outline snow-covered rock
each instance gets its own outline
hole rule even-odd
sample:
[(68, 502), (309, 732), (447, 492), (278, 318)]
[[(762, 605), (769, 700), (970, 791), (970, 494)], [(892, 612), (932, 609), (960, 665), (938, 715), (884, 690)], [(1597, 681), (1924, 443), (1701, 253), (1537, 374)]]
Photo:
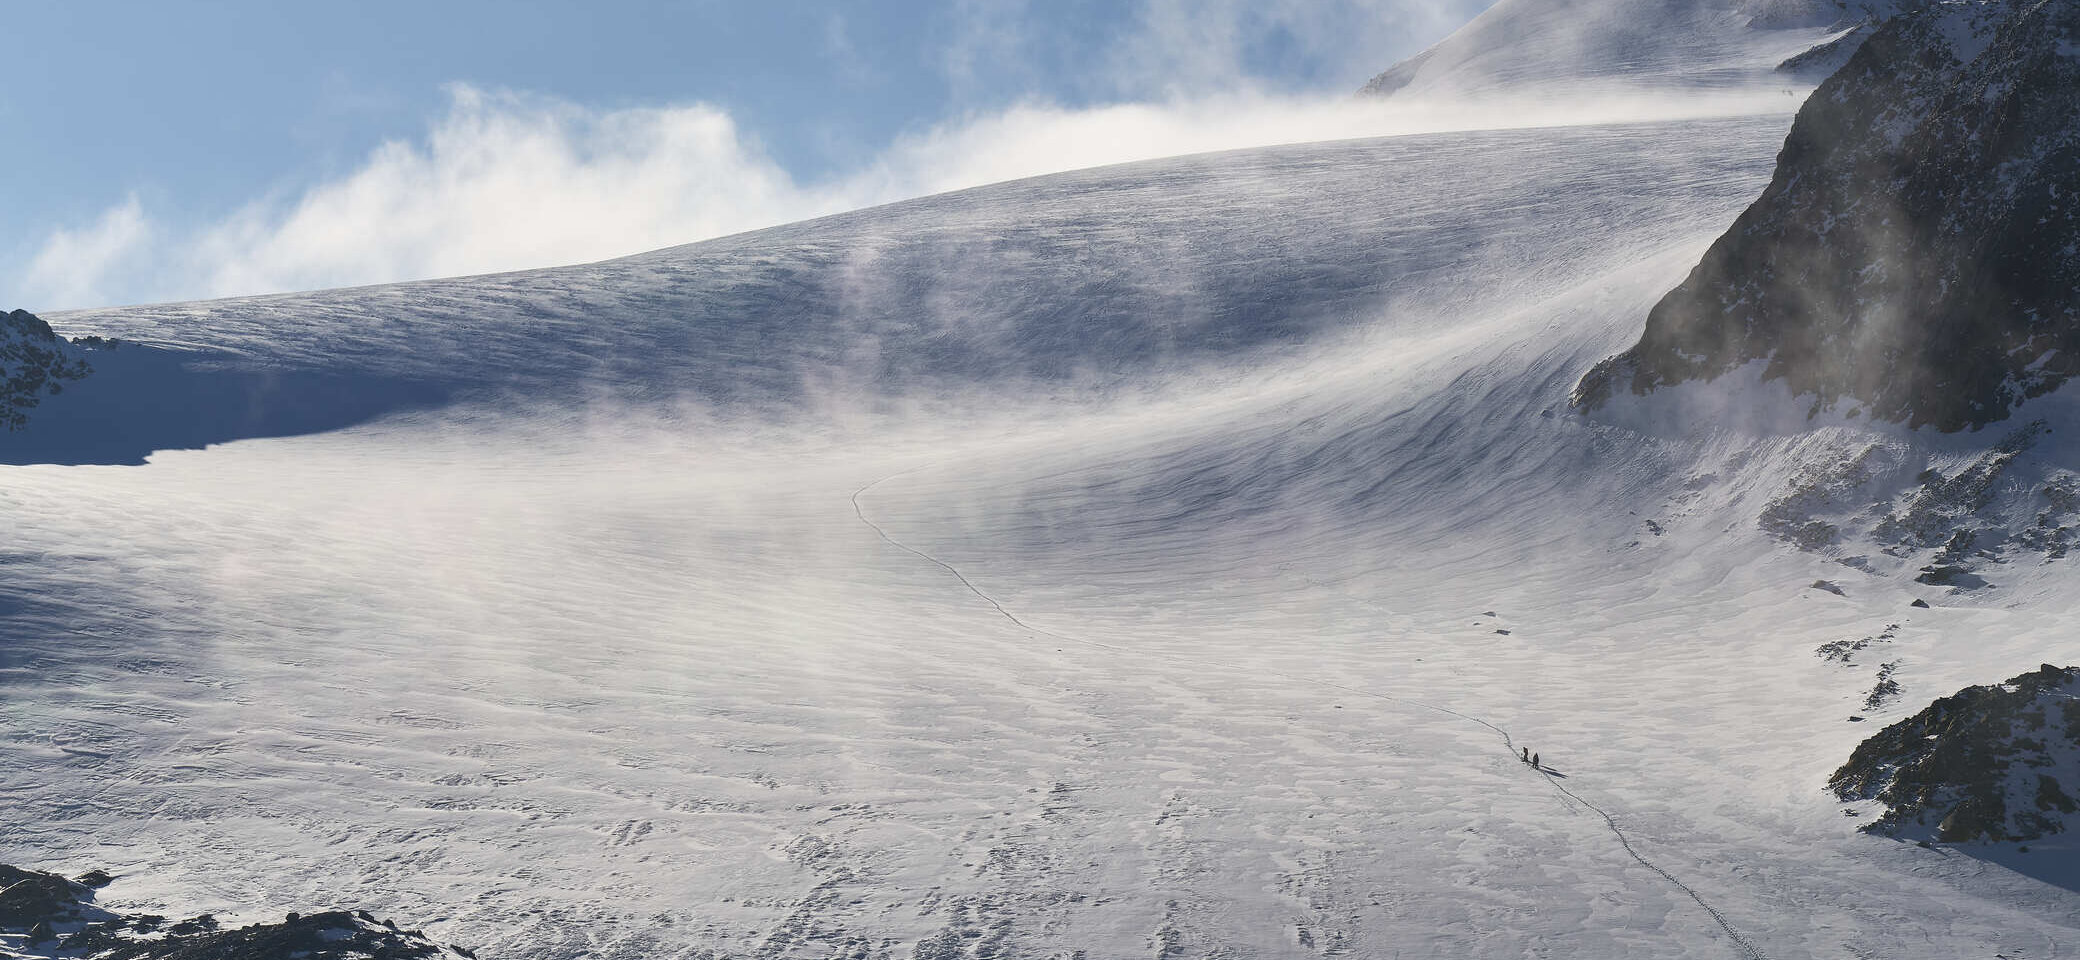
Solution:
[(1863, 829), (1904, 838), (1950, 842), (2034, 840), (2066, 831), (2080, 811), (2080, 670), (2047, 665), (1999, 684), (1968, 687), (1885, 729), (1858, 746), (1848, 763), (1834, 773), (1829, 784), (1843, 800), (1879, 800), (1887, 810)]
[(91, 371), (90, 365), (78, 355), (75, 347), (56, 335), (45, 321), (26, 311), (18, 309), (0, 316), (0, 425), (13, 432), (27, 425), (30, 413), (46, 397), (61, 393), (65, 383), (82, 379)]
[(177, 921), (153, 914), (122, 915), (95, 904), (95, 891), (111, 882), (108, 875), (97, 870), (74, 879), (0, 864), (0, 958), (76, 958), (84, 960), (423, 960), (430, 958), (474, 958), (470, 950), (439, 945), (418, 930), (402, 930), (363, 911), (334, 911), (310, 914), (290, 913), (284, 920), (230, 928), (208, 913)]
[(1781, 380), (1814, 406), (1949, 431), (1984, 426), (2080, 372), (2080, 6), (2054, 0), (1993, 0), (1931, 6), (1889, 20), (1806, 102), (1786, 142), (1773, 181), (1680, 286), (1655, 306), (1637, 345), (1595, 367), (1574, 394), (1577, 405), (1596, 408), (1618, 390), (1645, 393), (1670, 384), (1716, 377), (1752, 361), (1767, 361), (1763, 380)]
[(1835, 556), (1839, 562), (1873, 575), (1883, 568), (1909, 575), (1920, 584), (1970, 590), (1986, 586), (1991, 570), (2028, 556), (2051, 563), (2067, 556), (2080, 532), (2080, 476), (2069, 470), (2067, 448), (2052, 440), (2050, 427), (2040, 419), (2000, 433), (1998, 441), (1941, 452), (1892, 439), (1870, 439), (1817, 454), (1786, 480), (1757, 516), (1759, 527), (1774, 539), (1804, 551)]

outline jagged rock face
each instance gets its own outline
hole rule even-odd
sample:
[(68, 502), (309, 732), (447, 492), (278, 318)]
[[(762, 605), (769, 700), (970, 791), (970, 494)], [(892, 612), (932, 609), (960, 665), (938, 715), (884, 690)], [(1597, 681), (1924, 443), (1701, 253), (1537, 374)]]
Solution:
[(1815, 398), (1815, 410), (1845, 402), (1877, 418), (1952, 431), (2000, 420), (2022, 401), (2052, 390), (2080, 371), (2080, 5), (2066, 0), (1979, 0), (1905, 12), (1879, 28), (1801, 108), (1769, 186), (1684, 281), (1651, 311), (1640, 343), (1595, 367), (1576, 390), (1575, 404), (1592, 409), (1621, 388), (1644, 394), (1661, 386), (1719, 375), (1751, 361), (1767, 361), (1763, 377)]
[(1844, 800), (1880, 800), (1888, 810), (1864, 830), (1898, 836), (1948, 842), (2027, 841), (2063, 832), (2080, 809), (2080, 701), (2080, 671), (2047, 665), (1998, 685), (1970, 687), (1880, 731), (1862, 744), (1830, 780), (1830, 787)]
[(70, 344), (58, 337), (44, 321), (23, 309), (0, 315), (0, 425), (11, 432), (26, 425), (29, 413), (44, 397), (61, 393), (63, 383), (85, 377), (91, 371), (86, 361), (70, 354)]
[(104, 919), (109, 915), (92, 906), (90, 887), (54, 874), (24, 870), (0, 864), (0, 928), (27, 931), (40, 924), (59, 925)]

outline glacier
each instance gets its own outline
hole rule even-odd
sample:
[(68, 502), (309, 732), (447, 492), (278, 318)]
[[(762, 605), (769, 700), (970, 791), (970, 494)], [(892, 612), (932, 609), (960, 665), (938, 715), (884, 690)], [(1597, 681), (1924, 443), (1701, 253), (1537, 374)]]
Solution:
[[(1994, 440), (1828, 417), (1744, 415), (1799, 400), (1738, 373), (1583, 416), (1567, 400), (1583, 371), (1636, 338), (1641, 320), (1767, 183), (1796, 99), (1782, 113), (1350, 140), (1148, 161), (982, 187), (602, 263), (474, 278), (50, 315), (60, 334), (119, 337), (157, 376), (101, 370), (43, 403), (0, 484), (7, 578), (0, 580), (0, 848), (19, 866), (116, 874), (104, 898), (127, 909), (269, 918), (316, 903), (361, 905), (492, 957), (1866, 957), (2055, 956), (2080, 938), (2071, 840), (1994, 851), (1898, 843), (1858, 832), (1876, 808), (1830, 795), (1826, 779), (1871, 727), (1966, 685), (2036, 667), (2074, 635), (2075, 597), (2064, 563), (2018, 555), (1981, 590), (1938, 588), (1773, 539), (1755, 518), (1809, 470), (1874, 445), (1899, 464), (1968, 462)], [(2018, 478), (2062, 469), (2080, 420), (2058, 392), (2024, 407), (2055, 439), (2023, 453)], [(1815, 646), (1882, 632), (1901, 700), (1867, 710), (1873, 665), (1817, 659)], [(240, 399), (177, 431), (153, 413), (203, 382)], [(2023, 510), (2032, 488), (2007, 478), (1996, 504)]]

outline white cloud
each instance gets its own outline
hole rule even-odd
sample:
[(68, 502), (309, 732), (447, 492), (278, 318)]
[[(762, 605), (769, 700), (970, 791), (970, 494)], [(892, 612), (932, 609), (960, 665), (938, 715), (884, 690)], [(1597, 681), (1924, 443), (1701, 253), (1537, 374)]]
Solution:
[(99, 288), (109, 274), (120, 268), (133, 266), (152, 233), (138, 198), (133, 194), (123, 202), (103, 212), (91, 226), (77, 230), (58, 229), (48, 237), (23, 274), (21, 287), (34, 302), (91, 303), (99, 299)]
[(421, 141), (384, 143), (355, 171), (282, 202), (257, 202), (224, 221), (184, 234), (152, 226), (135, 196), (105, 212), (92, 227), (50, 234), (20, 283), (31, 310), (247, 294), (480, 273), (605, 259), (893, 200), (1057, 171), (1203, 151), (1364, 136), (1785, 109), (1780, 92), (1761, 106), (1749, 93), (1675, 101), (1615, 95), (1599, 99), (1571, 91), (1564, 102), (1433, 103), (1336, 97), (1293, 98), (1238, 91), (1211, 97), (1075, 109), (1037, 103), (968, 116), (899, 140), (863, 168), (824, 183), (800, 184), (759, 149), (723, 110), (707, 105), (595, 111), (552, 100), (457, 87), (449, 110)]
[[(134, 196), (107, 210), (91, 226), (54, 230), (11, 286), (34, 309), (271, 292), (486, 272), (596, 260), (918, 195), (1061, 170), (1198, 151), (1426, 128), (1436, 121), (1350, 101), (1342, 93), (1382, 65), (1375, 58), (1447, 29), (1489, 0), (1142, 0), (1087, 71), (1032, 60), (1060, 28), (1026, 0), (953, 0), (954, 27), (943, 65), (960, 103), (989, 101), (960, 93), (1013, 79), (1012, 89), (1058, 86), (1111, 103), (1081, 109), (1036, 102), (978, 111), (901, 138), (857, 169), (820, 183), (801, 184), (740, 130), (727, 111), (705, 104), (599, 111), (537, 96), (454, 87), (449, 108), (421, 137), (384, 143), (349, 174), (290, 195), (261, 198), (215, 224), (154, 224)], [(1299, 77), (1308, 71), (1275, 62), (1280, 52), (1338, 76), (1314, 79), (1339, 87), (1335, 98), (1299, 99), (1264, 94), (1264, 76)], [(835, 13), (824, 22), (824, 46), (833, 57), (855, 61), (847, 23)]]
[(197, 249), (206, 294), (219, 295), (483, 272), (598, 258), (709, 237), (826, 210), (742, 136), (727, 113), (705, 105), (592, 113), (568, 104), (457, 87), (449, 112), (422, 143), (386, 142), (352, 175), (308, 191), (285, 211), (265, 204), (249, 208), (201, 236)]

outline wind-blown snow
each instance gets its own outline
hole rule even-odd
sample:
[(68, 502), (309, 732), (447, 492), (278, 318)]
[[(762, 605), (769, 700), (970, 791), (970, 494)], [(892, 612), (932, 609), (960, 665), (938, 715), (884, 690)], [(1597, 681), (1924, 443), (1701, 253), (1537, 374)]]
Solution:
[(51, 318), (61, 327), (354, 374), (445, 379), (473, 399), (336, 432), (158, 453), (146, 467), (8, 466), (0, 513), (9, 536), (0, 651), (0, 840), (18, 864), (129, 874), (110, 894), (236, 916), (359, 902), (492, 956), (1575, 956), (2052, 955), (2080, 934), (2080, 895), (1979, 859), (1869, 838), (1823, 789), (1866, 725), (1847, 723), (1868, 684), (1812, 657), (1815, 644), (1900, 622), (1898, 680), (1917, 697), (2039, 663), (2073, 623), (2058, 567), (2020, 574), (1995, 602), (1960, 601), (1875, 576), (1834, 595), (1804, 585), (1844, 569), (1769, 541), (1752, 520), (1795, 464), (1837, 435), (1640, 431), (1565, 414), (1566, 393), (1588, 363), (1635, 337), (1638, 320), (1764, 183), (1787, 117), (1294, 146), (1132, 165), (969, 191), (592, 266), (492, 277)]
[(1365, 94), (1483, 96), (1538, 90), (1560, 98), (1586, 90), (1650, 89), (1664, 96), (1680, 90), (1696, 95), (1715, 89), (1784, 87), (1803, 82), (1775, 72), (1779, 64), (1838, 37), (1841, 27), (1861, 21), (1878, 4), (1829, 0), (1500, 0), (1463, 28), (1369, 81)]

